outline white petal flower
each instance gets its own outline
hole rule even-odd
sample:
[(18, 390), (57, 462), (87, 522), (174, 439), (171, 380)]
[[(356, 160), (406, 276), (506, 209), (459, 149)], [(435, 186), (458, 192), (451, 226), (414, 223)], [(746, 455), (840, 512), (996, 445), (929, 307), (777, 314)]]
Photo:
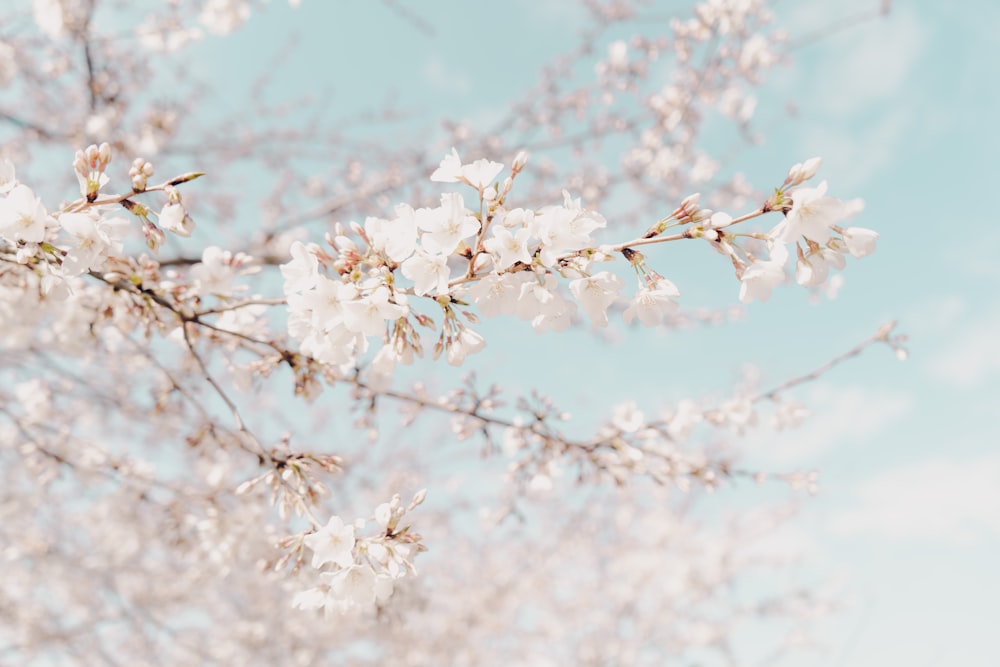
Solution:
[(476, 332), (466, 327), (464, 327), (459, 334), (459, 336), (448, 344), (446, 352), (446, 358), (449, 364), (453, 366), (459, 366), (469, 354), (472, 354), (482, 350), (486, 344), (484, 338)]
[(533, 280), (532, 274), (528, 272), (521, 272), (514, 274), (508, 274), (500, 275), (495, 273), (489, 274), (473, 284), (468, 293), (473, 302), (477, 304), (482, 315), (489, 317), (514, 314), (521, 291), (521, 285), (527, 280)]
[(829, 274), (830, 269), (840, 270), (844, 268), (845, 262), (843, 255), (830, 248), (820, 248), (797, 261), (796, 272), (796, 280), (802, 286), (815, 287), (825, 283)]
[(305, 291), (310, 289), (316, 285), (319, 276), (318, 271), (318, 260), (313, 251), (313, 246), (307, 246), (299, 241), (294, 241), (288, 250), (293, 260), (280, 266), (281, 273), (285, 280), (283, 290), (286, 295)]
[(304, 544), (313, 551), (312, 567), (318, 568), (328, 562), (332, 562), (343, 568), (351, 566), (354, 561), (353, 551), (355, 544), (355, 529), (353, 524), (345, 525), (342, 519), (338, 516), (332, 516), (326, 525), (303, 539)]
[(431, 175), (430, 180), (437, 182), (458, 182), (462, 174), (462, 164), (455, 148), (452, 148), (451, 153), (445, 156), (442, 160), (439, 166)]
[(655, 326), (662, 322), (663, 318), (677, 308), (677, 304), (672, 300), (680, 295), (679, 291), (673, 283), (665, 278), (657, 280), (654, 287), (644, 287), (640, 288), (622, 315), (626, 323), (630, 323), (637, 317), (644, 326)]
[(232, 263), (232, 254), (216, 246), (209, 246), (203, 251), (202, 261), (191, 268), (191, 276), (199, 293), (203, 296), (212, 295), (228, 296), (232, 294), (236, 273)]
[(389, 220), (368, 217), (365, 222), (365, 231), (377, 252), (384, 252), (387, 257), (394, 262), (402, 262), (412, 255), (416, 247), (417, 235), (416, 213), (413, 208), (406, 204), (400, 204), (395, 207), (396, 218)]
[(434, 209), (419, 209), (416, 217), (419, 228), (424, 231), (420, 240), (423, 249), (432, 254), (450, 255), (459, 245), (461, 241), (477, 233), (480, 228), (480, 222), (473, 216), (468, 214), (462, 196), (458, 193), (449, 193), (441, 196), (441, 206)]
[(606, 220), (599, 214), (582, 208), (579, 200), (573, 200), (568, 192), (564, 192), (564, 204), (560, 206), (549, 206), (538, 211), (531, 222), (531, 235), (541, 241), (540, 259), (543, 265), (552, 266), (559, 253), (591, 245), (590, 233), (607, 225)]
[(785, 280), (784, 266), (789, 253), (783, 244), (773, 244), (770, 250), (771, 257), (768, 261), (757, 260), (743, 272), (739, 297), (741, 302), (747, 304), (754, 300), (767, 301), (773, 288)]
[(54, 222), (39, 199), (29, 187), (22, 185), (17, 185), (11, 189), (7, 196), (0, 200), (0, 234), (14, 241), (24, 241), (28, 243), (39, 243), (44, 240), (46, 227)]
[(471, 186), (476, 188), (481, 191), (487, 186), (491, 184), (499, 173), (503, 170), (504, 165), (500, 163), (489, 161), (485, 159), (479, 159), (473, 163), (462, 167), (461, 171), (462, 179)]
[(174, 202), (168, 202), (161, 211), (158, 218), (159, 223), (162, 228), (183, 237), (190, 237), (193, 232), (195, 226), (193, 221), (182, 204)]
[(62, 267), (64, 275), (78, 275), (101, 265), (110, 252), (121, 252), (123, 247), (119, 237), (128, 229), (128, 222), (120, 218), (104, 219), (91, 211), (90, 213), (65, 213), (59, 216), (58, 223), (74, 240), (75, 244), (69, 248), (63, 259)]
[(347, 608), (354, 606), (363, 607), (373, 605), (376, 598), (376, 577), (374, 572), (368, 565), (352, 565), (326, 576), (334, 596), (347, 604)]
[(394, 303), (389, 301), (390, 291), (387, 287), (381, 286), (368, 295), (356, 300), (343, 302), (343, 311), (344, 325), (348, 330), (370, 336), (382, 335), (385, 331), (387, 321), (392, 321), (405, 316), (408, 312), (408, 307)]
[(447, 256), (439, 254), (431, 254), (420, 250), (402, 263), (401, 268), (403, 275), (414, 282), (414, 292), (419, 295), (425, 295), (434, 291), (440, 294), (446, 294), (448, 290), (448, 283), (450, 279), (450, 270), (447, 264)]
[(832, 226), (847, 215), (847, 209), (841, 200), (825, 196), (828, 184), (824, 181), (816, 188), (800, 188), (791, 192), (792, 208), (784, 219), (768, 234), (775, 240), (782, 243), (797, 242), (801, 236), (822, 244), (830, 238)]
[(624, 285), (620, 278), (606, 270), (591, 276), (570, 281), (569, 287), (591, 319), (594, 327), (604, 327), (608, 325), (607, 309), (616, 299)]
[(525, 264), (531, 264), (531, 254), (528, 249), (527, 244), (530, 234), (530, 230), (523, 228), (517, 230), (513, 235), (510, 230), (502, 226), (494, 226), (493, 231), (493, 236), (485, 241), (483, 245), (487, 251), (493, 254), (496, 270), (504, 270), (519, 261)]
[(851, 255), (857, 258), (862, 258), (874, 252), (876, 248), (876, 242), (879, 237), (878, 233), (869, 229), (858, 227), (849, 227), (843, 230), (843, 238), (847, 248)]

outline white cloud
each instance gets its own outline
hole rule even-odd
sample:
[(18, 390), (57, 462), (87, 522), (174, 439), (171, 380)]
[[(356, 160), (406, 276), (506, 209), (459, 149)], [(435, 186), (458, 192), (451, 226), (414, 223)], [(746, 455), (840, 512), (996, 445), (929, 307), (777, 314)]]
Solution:
[(978, 321), (961, 325), (956, 334), (948, 337), (940, 352), (929, 361), (930, 372), (937, 378), (960, 388), (968, 389), (980, 386), (983, 382), (1000, 373), (1000, 346), (997, 341), (1000, 330), (1000, 312), (994, 309)]
[(468, 76), (451, 68), (447, 62), (438, 56), (432, 56), (425, 61), (422, 71), (424, 78), (430, 87), (438, 91), (457, 94), (467, 94), (471, 89), (471, 83)]
[(1000, 533), (1000, 453), (960, 462), (942, 459), (919, 462), (902, 469), (889, 471), (867, 481), (859, 487), (854, 507), (835, 514), (831, 524), (834, 530), (843, 534), (871, 533), (890, 538), (924, 540), (964, 545), (981, 541), (995, 541)]
[(798, 428), (777, 433), (763, 432), (752, 436), (751, 442), (755, 452), (761, 452), (775, 463), (782, 465), (818, 465), (820, 456), (836, 448), (864, 443), (909, 412), (914, 404), (910, 395), (881, 388), (858, 386), (836, 386), (821, 384), (796, 397), (810, 410), (811, 416)]
[(810, 119), (809, 123), (799, 125), (797, 143), (803, 147), (802, 154), (814, 154), (822, 156), (824, 161), (820, 173), (820, 179), (827, 173), (836, 179), (830, 183), (839, 191), (832, 194), (848, 198), (847, 193), (864, 185), (870, 185), (874, 176), (883, 175), (886, 167), (892, 165), (898, 154), (898, 147), (906, 140), (912, 119), (910, 111), (896, 110), (887, 112), (871, 122), (847, 127), (840, 121), (827, 122), (817, 119)]
[(928, 31), (911, 8), (900, 5), (886, 18), (877, 20), (873, 27), (878, 29), (857, 30), (852, 39), (838, 40), (834, 48), (827, 49), (827, 56), (817, 69), (817, 73), (812, 81), (811, 103), (838, 117), (853, 115), (872, 108), (881, 103), (892, 100), (898, 103), (899, 98), (907, 94), (906, 84), (912, 80), (916, 66), (927, 43)]

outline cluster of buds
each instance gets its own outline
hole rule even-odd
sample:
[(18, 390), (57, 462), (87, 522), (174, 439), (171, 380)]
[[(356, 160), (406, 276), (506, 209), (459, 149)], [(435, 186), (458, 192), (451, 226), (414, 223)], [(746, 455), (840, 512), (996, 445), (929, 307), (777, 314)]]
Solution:
[[(442, 325), (440, 337), (433, 350), (433, 359), (440, 358), (442, 351), (446, 351), (446, 359), (450, 365), (459, 366), (468, 355), (482, 350), (486, 344), (484, 338), (478, 333), (463, 324), (455, 314), (447, 296), (442, 295), (436, 299), (442, 308), (445, 316)], [(473, 313), (466, 311), (462, 313), (473, 322), (478, 320)]]
[(643, 234), (643, 238), (653, 238), (661, 234), (670, 227), (700, 222), (710, 217), (713, 212), (709, 209), (703, 209), (699, 208), (700, 193), (695, 193), (685, 198), (678, 207), (667, 216), (660, 220)]
[(111, 159), (111, 149), (109, 143), (105, 142), (99, 146), (92, 144), (82, 151), (77, 151), (74, 158), (73, 164), (80, 186), (81, 193), (88, 202), (94, 202), (97, 198), (100, 188), (110, 180), (104, 172)]
[(361, 269), (360, 265), (365, 257), (353, 239), (348, 236), (352, 232), (357, 235), (365, 242), (369, 243), (363, 227), (354, 222), (350, 223), (351, 232), (346, 229), (343, 224), (338, 222), (334, 228), (334, 235), (326, 234), (325, 240), (337, 254), (331, 265), (340, 275), (352, 275), (356, 271)]
[(401, 503), (401, 498), (399, 494), (395, 494), (388, 503), (384, 503), (378, 506), (375, 511), (374, 518), (377, 523), (385, 529), (386, 536), (392, 536), (396, 534), (399, 523), (403, 516), (412, 511), (418, 506), (422, 504), (426, 498), (427, 493), (427, 489), (422, 489), (415, 494), (409, 504), (404, 508)]
[(154, 174), (153, 164), (141, 158), (136, 158), (130, 167), (128, 173), (132, 184), (133, 192), (139, 193), (145, 191), (148, 179)]

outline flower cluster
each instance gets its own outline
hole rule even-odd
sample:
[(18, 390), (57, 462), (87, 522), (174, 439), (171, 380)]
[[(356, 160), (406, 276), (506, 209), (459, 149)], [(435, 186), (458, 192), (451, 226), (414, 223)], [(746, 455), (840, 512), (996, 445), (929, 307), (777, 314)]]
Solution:
[[(51, 213), (29, 187), (17, 181), (15, 167), (7, 158), (0, 159), (0, 215), (0, 248), (13, 250), (19, 263), (33, 266), (42, 277), (43, 294), (52, 298), (65, 298), (68, 292), (68, 279), (90, 272), (109, 272), (115, 269), (114, 262), (125, 258), (123, 240), (129, 230), (129, 220), (113, 215), (124, 208), (141, 219), (147, 243), (154, 250), (163, 241), (165, 230), (189, 237), (194, 224), (183, 205), (176, 186), (201, 174), (188, 174), (148, 189), (145, 181), (153, 172), (152, 164), (136, 158), (129, 172), (132, 190), (128, 195), (100, 197), (102, 188), (111, 182), (106, 170), (112, 158), (110, 146), (105, 142), (76, 153), (73, 163), (82, 199)], [(158, 215), (129, 197), (148, 191), (165, 191), (169, 200)], [(159, 224), (149, 217), (154, 215)]]
[(826, 283), (831, 269), (844, 269), (846, 253), (860, 259), (874, 252), (878, 234), (871, 230), (858, 227), (840, 227), (838, 223), (862, 210), (864, 204), (859, 200), (846, 202), (826, 195), (828, 185), (824, 180), (816, 187), (802, 187), (803, 183), (815, 175), (821, 163), (820, 158), (812, 158), (804, 163), (793, 165), (781, 187), (777, 189), (765, 205), (765, 210), (780, 210), (784, 215), (783, 220), (765, 235), (770, 257), (766, 260), (753, 257), (749, 266), (738, 264), (738, 270), (742, 271), (740, 298), (745, 304), (755, 300), (767, 301), (774, 287), (784, 281), (786, 265), (789, 255), (786, 244), (794, 243), (798, 252), (795, 270), (796, 281), (802, 286), (817, 287)]
[[(327, 247), (295, 241), (290, 247), (291, 261), (281, 266), (289, 310), (288, 333), (300, 343), (302, 352), (325, 364), (351, 367), (369, 350), (372, 338), (383, 341), (372, 362), (377, 374), (388, 377), (397, 363), (410, 364), (423, 350), (415, 325), (435, 327), (434, 319), (421, 312), (414, 299), (440, 307), (443, 320), (434, 353), (455, 366), (485, 346), (482, 336), (467, 326), (481, 316), (511, 315), (530, 322), (536, 332), (566, 330), (583, 311), (595, 328), (609, 325), (608, 308), (621, 300), (625, 282), (613, 272), (596, 268), (621, 254), (635, 270), (639, 286), (623, 312), (624, 322), (655, 326), (676, 307), (677, 285), (648, 267), (644, 256), (635, 250), (637, 246), (699, 237), (730, 258), (741, 282), (739, 298), (743, 303), (768, 299), (773, 288), (785, 281), (789, 242), (798, 248), (797, 280), (810, 288), (823, 284), (831, 268), (842, 269), (846, 252), (860, 258), (873, 251), (877, 233), (857, 227), (840, 228), (836, 223), (860, 210), (861, 202), (845, 202), (826, 196), (826, 182), (813, 189), (801, 185), (815, 175), (821, 161), (817, 158), (793, 166), (783, 184), (759, 210), (739, 218), (699, 207), (699, 195), (691, 195), (638, 239), (615, 245), (597, 244), (592, 235), (607, 226), (607, 220), (564, 192), (564, 203), (533, 210), (509, 206), (508, 200), (516, 175), (525, 167), (525, 153), (516, 156), (510, 175), (501, 184), (496, 180), (504, 168), (501, 163), (482, 159), (464, 165), (454, 148), (430, 177), (433, 181), (465, 184), (476, 191), (476, 207), (470, 210), (461, 192), (445, 193), (437, 207), (415, 209), (406, 204), (396, 205), (392, 219), (368, 217), (363, 224), (337, 225), (335, 233), (326, 237)], [(772, 212), (781, 212), (785, 217), (767, 233), (732, 233), (732, 225)], [(762, 260), (741, 244), (741, 238), (766, 241), (769, 257)], [(686, 227), (680, 234), (666, 235), (668, 229)], [(461, 307), (475, 305), (479, 315)]]
[[(296, 594), (292, 606), (305, 610), (322, 608), (327, 618), (334, 612), (363, 611), (389, 598), (393, 594), (394, 583), (409, 574), (417, 574), (411, 560), (424, 549), (421, 536), (400, 525), (403, 518), (425, 500), (426, 489), (415, 494), (409, 505), (403, 507), (399, 494), (377, 507), (372, 517), (345, 524), (341, 517), (334, 515), (325, 524), (306, 534), (284, 539), (283, 545), (293, 549), (283, 562), (287, 562), (294, 553), (298, 556), (297, 568), (304, 558), (302, 547), (307, 547), (312, 552), (311, 567), (318, 572), (322, 584)], [(358, 535), (371, 521), (379, 528), (376, 534), (368, 536)]]

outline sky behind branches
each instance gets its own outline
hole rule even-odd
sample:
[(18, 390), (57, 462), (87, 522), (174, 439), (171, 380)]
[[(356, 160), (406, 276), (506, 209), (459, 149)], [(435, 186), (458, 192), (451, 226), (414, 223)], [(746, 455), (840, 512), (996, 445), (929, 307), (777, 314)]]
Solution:
[[(755, 364), (765, 388), (812, 369), (870, 335), (889, 319), (911, 336), (909, 361), (901, 364), (880, 347), (793, 394), (815, 413), (800, 430), (757, 433), (747, 442), (747, 465), (767, 469), (816, 468), (822, 472), (821, 494), (803, 502), (785, 537), (806, 553), (799, 577), (842, 580), (846, 609), (819, 628), (827, 648), (793, 660), (798, 665), (871, 667), (889, 665), (996, 665), (1000, 655), (993, 636), (1000, 609), (1000, 456), (995, 413), (1000, 405), (1000, 302), (996, 297), (1000, 267), (994, 256), (1000, 234), (992, 208), (1000, 110), (998, 78), (1000, 5), (986, 0), (952, 5), (930, 1), (895, 3), (888, 18), (870, 20), (837, 34), (822, 35), (823, 28), (879, 6), (874, 0), (834, 2), (776, 2), (775, 12), (796, 46), (793, 64), (772, 70), (758, 96), (758, 128), (766, 138), (760, 146), (736, 145), (728, 169), (741, 169), (760, 190), (780, 181), (791, 164), (819, 154), (833, 196), (865, 199), (866, 209), (853, 223), (880, 231), (879, 250), (864, 261), (850, 261), (837, 299), (811, 303), (804, 291), (787, 286), (728, 326), (667, 332), (627, 330), (624, 346), (586, 332), (537, 336), (521, 323), (483, 323), (493, 349), (469, 367), (515, 392), (537, 387), (575, 414), (596, 413), (631, 397), (646, 411), (679, 397), (725, 391), (746, 361)], [(336, 3), (305, 0), (297, 10), (275, 1), (233, 36), (199, 44), (204, 79), (246, 71), (248, 79), (217, 82), (236, 91), (293, 40), (296, 47), (275, 71), (267, 92), (275, 102), (311, 91), (328, 101), (330, 113), (347, 117), (393, 105), (407, 120), (357, 129), (418, 143), (441, 113), (487, 126), (500, 118), (511, 98), (534, 83), (537, 66), (571, 47), (583, 17), (573, 3), (545, 0), (504, 3), (422, 2), (417, 23), (387, 3)], [(719, 307), (737, 302), (738, 282), (705, 247), (668, 248), (649, 253), (651, 264), (679, 285), (685, 305)], [(752, 504), (771, 497), (774, 491), (744, 486), (718, 494), (717, 504)], [(681, 3), (666, 3), (665, 14), (685, 9)]]
[[(1000, 5), (988, 0), (949, 5), (931, 0), (893, 3), (891, 14), (824, 36), (823, 28), (879, 7), (878, 0), (782, 2), (774, 3), (778, 23), (790, 30), (794, 63), (771, 70), (758, 94), (757, 128), (765, 139), (756, 147), (719, 135), (720, 153), (732, 146), (726, 170), (742, 170), (761, 191), (780, 181), (791, 164), (819, 154), (833, 196), (864, 199), (867, 207), (854, 223), (880, 232), (879, 251), (863, 261), (849, 261), (837, 299), (811, 303), (804, 291), (788, 285), (729, 325), (667, 332), (619, 328), (610, 341), (584, 330), (537, 337), (523, 322), (482, 324), (492, 349), (466, 366), (517, 394), (538, 387), (587, 423), (587, 413), (603, 415), (611, 404), (632, 398), (647, 411), (689, 395), (722, 395), (751, 362), (765, 388), (812, 369), (873, 333), (884, 322), (898, 319), (900, 331), (910, 334), (910, 359), (902, 365), (881, 347), (792, 394), (815, 413), (802, 428), (784, 433), (756, 432), (746, 442), (746, 466), (764, 469), (816, 468), (822, 472), (820, 495), (803, 501), (783, 537), (805, 553), (799, 576), (817, 581), (840, 580), (846, 608), (819, 629), (825, 648), (787, 663), (801, 665), (871, 667), (889, 665), (996, 665), (1000, 659), (994, 636), (1000, 613), (1000, 436), (995, 414), (1000, 405), (1000, 312), (997, 214), (993, 212), (1000, 99), (998, 82)], [(420, 2), (418, 22), (407, 17), (412, 3), (338, 3), (304, 0), (297, 10), (273, 1), (233, 35), (193, 46), (198, 74), (217, 87), (205, 111), (221, 115), (236, 112), (259, 72), (271, 71), (265, 99), (274, 104), (311, 92), (336, 116), (358, 118), (391, 105), (402, 117), (397, 123), (361, 123), (351, 131), (409, 144), (443, 139), (427, 130), (442, 113), (488, 127), (502, 116), (510, 100), (533, 84), (538, 66), (571, 47), (585, 19), (576, 4), (559, 0), (516, 0), (502, 5), (439, 0)], [(650, 264), (680, 286), (684, 306), (720, 308), (737, 302), (738, 284), (720, 258), (700, 246), (650, 250)], [(708, 502), (710, 509), (773, 500), (774, 489), (743, 486)], [(682, 2), (664, 3), (664, 16), (689, 9)]]

